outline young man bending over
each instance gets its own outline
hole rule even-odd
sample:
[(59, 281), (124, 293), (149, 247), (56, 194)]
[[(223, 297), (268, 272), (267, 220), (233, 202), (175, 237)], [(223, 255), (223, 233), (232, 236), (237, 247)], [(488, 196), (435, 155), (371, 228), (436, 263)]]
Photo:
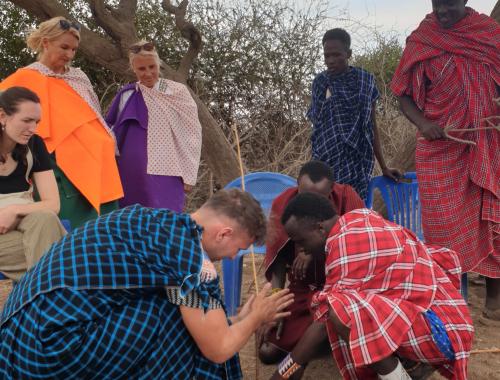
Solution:
[[(334, 358), (344, 379), (381, 379), (388, 380), (423, 379), (435, 367), (445, 378), (463, 380), (467, 379), (467, 362), (472, 344), (473, 332), (472, 321), (467, 307), (459, 292), (461, 269), (457, 255), (449, 249), (424, 245), (411, 231), (385, 220), (374, 212), (367, 209), (354, 210), (339, 218), (327, 199), (316, 194), (307, 193), (296, 196), (289, 204), (282, 217), (283, 225), (292, 240), (303, 247), (307, 253), (316, 257), (324, 256), (326, 246), (326, 281), (323, 290), (313, 297), (314, 319), (325, 322)], [(301, 366), (304, 352), (294, 351), (282, 362), (273, 379), (288, 379)]]
[(288, 309), (292, 314), (279, 322), (277, 327), (267, 331), (260, 347), (259, 354), (261, 361), (267, 364), (274, 364), (280, 362), (294, 347), (306, 345), (305, 350), (311, 354), (311, 359), (322, 351), (322, 347), (328, 346), (325, 328), (322, 323), (314, 322), (310, 309), (311, 296), (324, 285), (324, 257), (315, 261), (311, 255), (305, 255), (303, 250), (290, 240), (281, 222), (283, 212), (288, 203), (298, 194), (306, 192), (315, 192), (328, 198), (333, 208), (340, 215), (352, 210), (364, 207), (364, 203), (356, 192), (351, 186), (336, 183), (331, 168), (321, 161), (310, 161), (301, 168), (297, 180), (298, 186), (286, 190), (273, 201), (268, 227), (268, 234), (266, 243), (265, 274), (268, 280), (272, 282), (274, 288), (284, 288), (287, 275), (289, 280), (288, 288), (294, 295), (294, 302)]

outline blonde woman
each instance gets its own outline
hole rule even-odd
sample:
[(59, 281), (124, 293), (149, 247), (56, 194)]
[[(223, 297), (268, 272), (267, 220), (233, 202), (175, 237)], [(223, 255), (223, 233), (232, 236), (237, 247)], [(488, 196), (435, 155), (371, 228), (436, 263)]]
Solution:
[(108, 124), (113, 126), (120, 154), (118, 165), (126, 196), (119, 202), (122, 207), (137, 203), (147, 207), (166, 208), (179, 212), (183, 210), (185, 194), (196, 182), (200, 156), (202, 135), (196, 105), (185, 85), (159, 77), (160, 59), (152, 42), (140, 41), (130, 47), (130, 65), (137, 78), (137, 82), (124, 86), (116, 96), (106, 118)]
[(73, 228), (78, 226), (102, 213), (106, 213), (118, 207), (116, 200), (124, 196), (115, 159), (115, 144), (111, 131), (102, 117), (98, 99), (87, 76), (79, 69), (70, 66), (80, 43), (80, 26), (61, 17), (56, 17), (42, 23), (28, 36), (27, 44), (30, 49), (38, 54), (37, 62), (19, 70), (0, 83), (0, 89), (15, 86), (23, 86), (32, 90), (40, 97), (43, 116), (37, 132), (44, 141), (54, 163), (56, 176), (61, 199), (61, 218), (70, 220)]
[[(50, 158), (42, 139), (34, 134), (41, 117), (40, 101), (36, 94), (24, 87), (12, 87), (0, 94), (0, 271), (9, 278), (19, 280), (26, 270), (35, 265), (51, 244), (59, 240), (66, 233), (57, 216), (60, 206), (58, 189), (50, 161)], [(40, 200), (35, 203), (33, 197), (33, 183), (36, 187)]]

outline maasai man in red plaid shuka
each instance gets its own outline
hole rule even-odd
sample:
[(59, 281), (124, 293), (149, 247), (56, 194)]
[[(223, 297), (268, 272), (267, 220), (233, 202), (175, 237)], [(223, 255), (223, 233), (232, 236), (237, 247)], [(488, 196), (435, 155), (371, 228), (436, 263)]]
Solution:
[[(461, 268), (457, 255), (449, 249), (426, 245), (417, 239), (414, 233), (405, 228), (385, 220), (373, 211), (366, 209), (355, 210), (339, 217), (326, 199), (316, 194), (306, 193), (297, 196), (289, 204), (283, 215), (282, 221), (291, 239), (308, 253), (315, 256), (324, 255), (326, 246), (326, 280), (324, 288), (313, 297), (312, 305), (315, 310), (315, 318), (326, 323), (334, 358), (344, 379), (410, 379), (409, 374), (415, 379), (422, 378), (415, 371), (438, 369), (441, 374), (449, 379), (467, 379), (467, 362), (472, 344), (473, 332), (472, 320), (465, 302), (459, 293)], [(292, 352), (283, 373), (301, 365), (301, 353)]]
[(282, 215), (288, 203), (298, 194), (306, 192), (313, 192), (327, 197), (336, 211), (340, 215), (358, 208), (365, 208), (364, 203), (354, 189), (349, 185), (335, 183), (332, 169), (324, 162), (314, 160), (308, 162), (301, 167), (297, 180), (297, 187), (288, 188), (273, 200), (267, 229), (266, 252), (264, 264), (266, 278), (273, 284), (273, 288), (284, 288), (287, 276), (289, 280), (287, 287), (294, 296), (294, 303), (287, 309), (292, 314), (282, 321), (275, 327), (269, 330), (264, 338), (259, 350), (259, 357), (265, 364), (274, 364), (279, 362), (298, 345), (306, 344), (305, 349), (311, 353), (311, 360), (324, 347), (328, 348), (328, 340), (324, 324), (314, 322), (310, 307), (311, 298), (315, 292), (323, 287), (324, 281), (324, 257), (314, 261), (311, 256), (306, 254), (290, 240), (281, 222)]
[[(488, 16), (480, 14), (466, 6), (467, 0), (432, 0), (433, 13), (428, 15), (409, 37), (404, 53), (391, 85), (393, 92), (399, 97), (404, 114), (419, 128), (416, 152), (416, 167), (421, 199), (424, 234), (427, 242), (450, 248), (459, 254), (464, 272), (473, 271), (488, 277), (486, 306), (482, 321), (489, 323), (500, 318), (500, 132), (493, 130), (486, 130), (463, 132), (469, 129), (487, 126), (486, 118), (496, 119), (495, 124), (499, 123), (500, 107), (493, 100), (500, 97), (500, 25)], [(444, 130), (447, 126), (460, 131), (448, 132), (452, 136), (471, 141), (476, 145), (465, 144), (446, 138)]]

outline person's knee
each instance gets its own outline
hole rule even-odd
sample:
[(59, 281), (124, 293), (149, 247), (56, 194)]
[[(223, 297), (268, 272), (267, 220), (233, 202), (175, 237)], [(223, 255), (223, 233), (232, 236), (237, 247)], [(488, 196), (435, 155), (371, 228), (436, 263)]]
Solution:
[(315, 320), (309, 327), (307, 331), (312, 336), (314, 336), (316, 341), (319, 343), (323, 342), (327, 340), (328, 340), (328, 335), (325, 323), (321, 322), (316, 322)]
[(21, 223), (25, 226), (36, 226), (43, 229), (52, 229), (60, 226), (60, 222), (57, 214), (50, 210), (40, 210), (29, 214), (24, 217)]
[(262, 363), (268, 365), (276, 364), (280, 362), (285, 356), (286, 352), (282, 351), (270, 343), (264, 342), (259, 349), (259, 358)]
[(333, 326), (334, 329), (337, 335), (341, 337), (345, 342), (349, 342), (350, 329), (342, 323), (338, 317), (332, 309), (330, 308), (328, 317)]

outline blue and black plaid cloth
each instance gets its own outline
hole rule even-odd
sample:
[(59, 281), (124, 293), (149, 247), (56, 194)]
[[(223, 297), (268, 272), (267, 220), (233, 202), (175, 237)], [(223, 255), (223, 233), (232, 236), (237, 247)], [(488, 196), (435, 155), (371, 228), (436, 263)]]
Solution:
[(0, 318), (0, 379), (242, 379), (237, 355), (221, 366), (204, 358), (183, 323), (179, 307), (170, 301), (164, 287), (178, 288), (181, 296), (196, 294), (202, 307), (207, 308), (216, 301), (222, 303), (218, 279), (208, 283), (199, 281), (203, 258), (200, 242), (200, 229), (188, 215), (174, 213), (167, 210), (144, 208), (136, 205), (106, 215), (77, 229), (54, 245), (38, 264), (23, 277), (10, 296)]
[(335, 76), (325, 71), (317, 75), (313, 82), (311, 107), (306, 115), (313, 124), (312, 143), (312, 152), (313, 158), (327, 163), (333, 170), (336, 182), (350, 185), (357, 191), (361, 198), (365, 199), (374, 164), (372, 108), (379, 95), (373, 75), (360, 68), (350, 67), (345, 73)]

